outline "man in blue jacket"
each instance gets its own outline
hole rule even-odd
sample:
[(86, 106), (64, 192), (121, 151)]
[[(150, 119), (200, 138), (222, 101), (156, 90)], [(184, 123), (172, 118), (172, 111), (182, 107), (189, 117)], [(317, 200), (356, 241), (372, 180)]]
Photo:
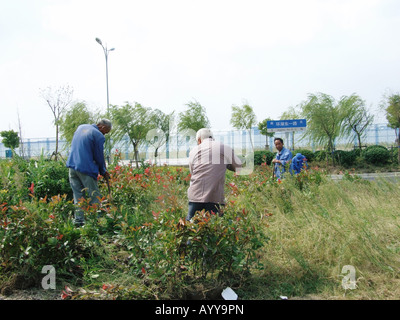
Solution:
[[(70, 184), (73, 192), (74, 202), (76, 205), (81, 198), (90, 198), (90, 204), (99, 203), (100, 192), (98, 186), (97, 179), (99, 174), (106, 178), (110, 178), (106, 168), (104, 156), (104, 152), (105, 134), (109, 133), (112, 127), (111, 121), (104, 119), (97, 124), (84, 124), (79, 126), (75, 132), (73, 138), (70, 153), (66, 165), (69, 169), (69, 176)], [(83, 210), (76, 210), (75, 215), (75, 225), (82, 226), (85, 222)]]
[(292, 158), (292, 154), (290, 150), (285, 148), (283, 145), (283, 139), (279, 138), (275, 138), (274, 141), (275, 146), (278, 151), (276, 158), (271, 161), (274, 163), (274, 172), (275, 178), (280, 179), (283, 177), (283, 172), (285, 172), (285, 168), (287, 164)]
[(294, 156), (291, 162), (290, 167), (289, 169), (291, 174), (298, 174), (303, 170), (308, 168), (307, 160), (305, 156), (300, 153), (297, 153), (296, 156)]

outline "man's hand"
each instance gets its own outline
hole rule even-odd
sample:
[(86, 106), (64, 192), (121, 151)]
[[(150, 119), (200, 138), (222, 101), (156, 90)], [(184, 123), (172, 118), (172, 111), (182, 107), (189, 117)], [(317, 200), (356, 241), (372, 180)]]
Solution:
[(106, 180), (108, 191), (108, 196), (110, 201), (112, 202), (111, 188), (110, 183), (110, 174), (106, 171), (103, 175), (104, 179)]

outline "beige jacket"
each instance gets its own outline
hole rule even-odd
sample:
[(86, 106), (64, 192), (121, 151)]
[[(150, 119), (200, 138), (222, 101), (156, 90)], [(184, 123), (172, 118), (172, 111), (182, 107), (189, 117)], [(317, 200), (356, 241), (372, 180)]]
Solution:
[(225, 204), (224, 192), (225, 178), (225, 174), (228, 164), (230, 170), (234, 171), (238, 168), (242, 166), (240, 159), (236, 156), (231, 148), (223, 144), (212, 139), (204, 139), (200, 145), (198, 145), (192, 149), (189, 155), (189, 166), (191, 175), (190, 186), (188, 190), (188, 198), (189, 202), (198, 202), (202, 203), (209, 202), (223, 204)]

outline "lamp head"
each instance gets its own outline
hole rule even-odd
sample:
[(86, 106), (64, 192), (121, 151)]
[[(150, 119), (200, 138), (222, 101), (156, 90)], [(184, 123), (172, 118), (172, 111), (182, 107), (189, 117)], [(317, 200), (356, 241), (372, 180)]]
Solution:
[(96, 38), (96, 41), (100, 44), (102, 45), (102, 41), (98, 38)]

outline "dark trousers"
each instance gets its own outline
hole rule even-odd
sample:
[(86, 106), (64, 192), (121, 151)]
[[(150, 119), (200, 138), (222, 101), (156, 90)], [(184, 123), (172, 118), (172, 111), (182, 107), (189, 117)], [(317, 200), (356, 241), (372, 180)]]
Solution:
[[(74, 204), (78, 204), (81, 198), (85, 198), (90, 197), (90, 204), (98, 203), (100, 202), (99, 198), (101, 195), (99, 189), (97, 180), (90, 176), (77, 171), (69, 167), (69, 179), (70, 183), (73, 193), (74, 200)], [(85, 221), (84, 214), (81, 209), (77, 208), (75, 212), (75, 223), (79, 224), (83, 224)]]
[(203, 210), (211, 212), (212, 210), (215, 214), (220, 213), (220, 204), (216, 203), (210, 203), (212, 202), (205, 203), (193, 202), (189, 202), (188, 214), (186, 218), (187, 221), (190, 221), (193, 217), (197, 210), (198, 211), (202, 211)]

